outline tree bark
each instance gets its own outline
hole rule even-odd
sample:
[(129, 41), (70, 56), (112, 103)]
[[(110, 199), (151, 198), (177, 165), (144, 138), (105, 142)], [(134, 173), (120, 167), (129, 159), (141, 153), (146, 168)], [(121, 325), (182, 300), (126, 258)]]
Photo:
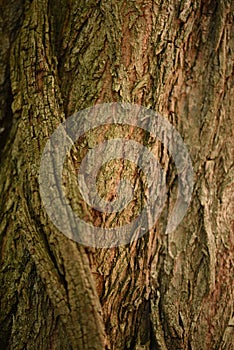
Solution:
[[(233, 110), (234, 80), (233, 63), (234, 55), (233, 4), (231, 0), (162, 1), (157, 0), (113, 1), (28, 0), (9, 3), (2, 0), (1, 35), (2, 46), (0, 72), (0, 95), (2, 99), (0, 120), (1, 150), (0, 187), (0, 280), (1, 288), (0, 337), (1, 349), (135, 349), (194, 349), (232, 349), (234, 336), (233, 299), (233, 256), (234, 240), (233, 201), (234, 179), (233, 154)], [(67, 238), (52, 224), (41, 202), (38, 180), (38, 173), (43, 150), (48, 139), (59, 124), (74, 113), (96, 104), (113, 101), (134, 103), (157, 111), (176, 127), (189, 150), (195, 175), (195, 182), (192, 201), (184, 219), (172, 234), (165, 234), (167, 220), (175, 203), (177, 183), (176, 169), (166, 147), (140, 132), (127, 129), (120, 131), (155, 149), (167, 179), (167, 201), (161, 216), (154, 227), (142, 237), (125, 246), (101, 249), (83, 246)], [(75, 150), (78, 163), (94, 142), (105, 140), (105, 131), (87, 137), (82, 150), (81, 141)], [(106, 216), (82, 205), (79, 207), (81, 218), (87, 216), (100, 225), (105, 224)], [(132, 169), (136, 192), (142, 195), (143, 179)], [(77, 165), (71, 155), (67, 163), (67, 171), (73, 172)], [(76, 197), (76, 187), (68, 179), (67, 184), (71, 198)], [(135, 208), (124, 213), (124, 219), (127, 223), (135, 214)], [(117, 163), (122, 172), (131, 166)], [(120, 223), (123, 218), (116, 216)], [(114, 189), (111, 182), (108, 188)]]

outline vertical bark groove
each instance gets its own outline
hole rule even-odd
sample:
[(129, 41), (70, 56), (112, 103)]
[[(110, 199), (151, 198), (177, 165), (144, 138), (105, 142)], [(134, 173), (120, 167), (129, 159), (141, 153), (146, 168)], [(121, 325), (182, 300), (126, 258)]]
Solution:
[[(13, 119), (5, 147), (0, 172), (0, 283), (3, 287), (0, 293), (0, 339), (3, 349), (122, 349), (126, 350), (175, 349), (231, 349), (233, 337), (233, 189), (234, 185), (233, 148), (233, 61), (234, 57), (233, 2), (228, 0), (170, 2), (162, 0), (108, 1), (61, 1), (33, 0), (7, 5), (2, 1), (9, 14), (9, 36), (3, 28), (2, 37), (4, 49), (0, 56), (0, 96), (4, 97), (0, 109), (0, 136), (2, 125), (7, 125), (10, 112)], [(58, 125), (73, 113), (95, 104), (114, 101), (122, 101), (139, 104), (158, 111), (177, 128), (189, 150), (194, 165), (195, 183), (192, 201), (185, 218), (173, 233), (165, 235), (166, 222), (175, 202), (177, 191), (177, 176), (175, 167), (165, 144), (156, 142), (151, 136), (127, 128), (105, 129), (101, 135), (97, 131), (84, 138), (85, 152), (78, 141), (66, 163), (65, 175), (76, 176), (74, 154), (80, 160), (86, 151), (107, 136), (122, 135), (144, 142), (158, 156), (167, 180), (167, 202), (160, 218), (152, 230), (139, 239), (126, 246), (107, 249), (84, 247), (70, 240), (57, 230), (50, 221), (42, 205), (38, 185), (38, 170), (45, 143)], [(138, 170), (123, 162), (114, 164), (114, 173), (131, 175), (139, 195), (144, 189), (144, 178)], [(120, 214), (115, 217), (96, 214), (84, 205), (80, 210), (83, 215), (102, 225), (110, 225), (123, 219)], [(144, 201), (144, 195), (139, 196), (140, 200), (133, 209), (124, 213), (124, 219), (130, 221)], [(67, 179), (68, 194), (76, 204), (76, 187)], [(104, 173), (104, 182), (112, 194), (115, 190), (113, 183)], [(2, 19), (0, 25), (4, 28), (6, 22)], [(6, 105), (11, 102), (11, 112)]]

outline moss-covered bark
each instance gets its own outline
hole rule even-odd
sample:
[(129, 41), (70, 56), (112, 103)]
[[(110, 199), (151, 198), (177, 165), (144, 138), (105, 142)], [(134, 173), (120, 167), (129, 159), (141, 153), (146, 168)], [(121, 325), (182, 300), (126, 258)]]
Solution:
[[(8, 20), (2, 14), (2, 46), (0, 72), (0, 92), (2, 99), (0, 121), (5, 128), (10, 125), (1, 142), (5, 147), (1, 152), (0, 187), (0, 285), (0, 341), (2, 349), (176, 349), (231, 349), (233, 340), (233, 189), (233, 46), (233, 4), (232, 0), (160, 1), (135, 0), (131, 1), (67, 1), (32, 0), (12, 2), (1, 1), (2, 13), (8, 14)], [(97, 249), (82, 246), (68, 239), (52, 225), (41, 203), (38, 184), (38, 173), (42, 152), (48, 138), (59, 124), (73, 113), (97, 103), (123, 101), (140, 104), (160, 112), (177, 128), (189, 149), (195, 172), (195, 184), (192, 202), (184, 220), (172, 234), (164, 235), (167, 217), (175, 202), (176, 184), (176, 171), (166, 149), (158, 145), (155, 149), (167, 176), (168, 187), (167, 204), (155, 228), (138, 240), (124, 247)], [(106, 218), (102, 215), (98, 216), (85, 207), (82, 212), (102, 224)], [(86, 141), (86, 148), (92, 142), (99, 139), (91, 134)], [(152, 140), (143, 135), (145, 144), (154, 147)], [(128, 211), (124, 220), (130, 220), (135, 211)], [(72, 169), (75, 161), (71, 158), (67, 163), (68, 169)], [(136, 178), (136, 187), (142, 191), (142, 181)], [(83, 151), (78, 144), (77, 157), (81, 157)], [(69, 182), (69, 192), (75, 195), (75, 190)], [(142, 138), (136, 131), (135, 139)]]

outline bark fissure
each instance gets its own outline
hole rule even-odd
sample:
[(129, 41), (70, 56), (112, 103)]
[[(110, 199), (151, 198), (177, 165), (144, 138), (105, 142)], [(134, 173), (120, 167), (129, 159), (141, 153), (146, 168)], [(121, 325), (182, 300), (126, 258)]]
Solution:
[[(0, 24), (4, 49), (0, 55), (0, 95), (3, 101), (0, 107), (0, 144), (6, 146), (1, 153), (0, 186), (0, 282), (3, 287), (1, 291), (0, 336), (1, 346), (5, 349), (127, 349), (131, 350), (168, 349), (231, 349), (233, 336), (233, 192), (234, 180), (233, 147), (233, 86), (234, 68), (233, 3), (227, 0), (221, 1), (186, 0), (178, 2), (140, 0), (128, 1), (67, 1), (28, 0), (2, 5), (9, 17), (9, 24), (2, 18)], [(153, 228), (141, 238), (127, 245), (108, 249), (86, 248), (64, 236), (50, 221), (41, 202), (38, 180), (38, 174), (42, 153), (46, 142), (58, 125), (72, 114), (94, 104), (114, 101), (121, 101), (139, 104), (158, 111), (177, 128), (189, 150), (195, 173), (195, 184), (192, 201), (184, 219), (173, 233), (165, 234), (166, 225), (176, 200), (178, 179), (175, 165), (166, 147), (172, 142), (165, 137), (160, 142), (141, 130), (133, 130), (130, 126), (104, 127), (90, 133), (78, 141), (64, 163), (63, 180), (67, 198), (81, 217), (102, 227), (112, 227), (130, 222), (141, 210), (147, 198), (145, 176), (138, 167), (122, 160), (110, 162), (102, 169), (98, 186), (104, 198), (112, 200), (116, 195), (116, 183), (123, 177), (129, 177), (135, 191), (134, 201), (123, 213), (101, 214), (93, 210), (81, 200), (75, 180), (83, 156), (98, 143), (113, 137), (126, 137), (143, 143), (157, 158), (162, 166), (167, 186), (167, 199), (160, 218)], [(184, 192), (188, 191), (188, 179), (184, 179)], [(59, 159), (55, 153), (54, 168)]]

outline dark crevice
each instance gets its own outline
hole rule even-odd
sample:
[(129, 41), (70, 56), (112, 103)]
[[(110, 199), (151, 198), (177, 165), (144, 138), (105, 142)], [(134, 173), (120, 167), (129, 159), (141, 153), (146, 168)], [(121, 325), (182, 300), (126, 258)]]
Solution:
[(24, 8), (25, 4), (23, 0), (16, 1), (2, 1), (1, 5), (0, 24), (0, 46), (1, 44), (0, 57), (1, 74), (0, 78), (2, 82), (0, 86), (0, 160), (2, 160), (3, 154), (3, 149), (6, 144), (6, 142), (13, 124), (13, 115), (12, 111), (11, 106), (13, 99), (11, 87), (10, 74), (10, 53), (22, 25), (24, 17)]
[(13, 99), (12, 93), (10, 85), (9, 68), (9, 64), (7, 67), (8, 72), (8, 76), (5, 83), (3, 87), (3, 92), (0, 92), (1, 104), (1, 111), (3, 116), (0, 120), (0, 160), (2, 159), (2, 155), (3, 151), (5, 145), (9, 134), (12, 127), (13, 117), (11, 106)]

